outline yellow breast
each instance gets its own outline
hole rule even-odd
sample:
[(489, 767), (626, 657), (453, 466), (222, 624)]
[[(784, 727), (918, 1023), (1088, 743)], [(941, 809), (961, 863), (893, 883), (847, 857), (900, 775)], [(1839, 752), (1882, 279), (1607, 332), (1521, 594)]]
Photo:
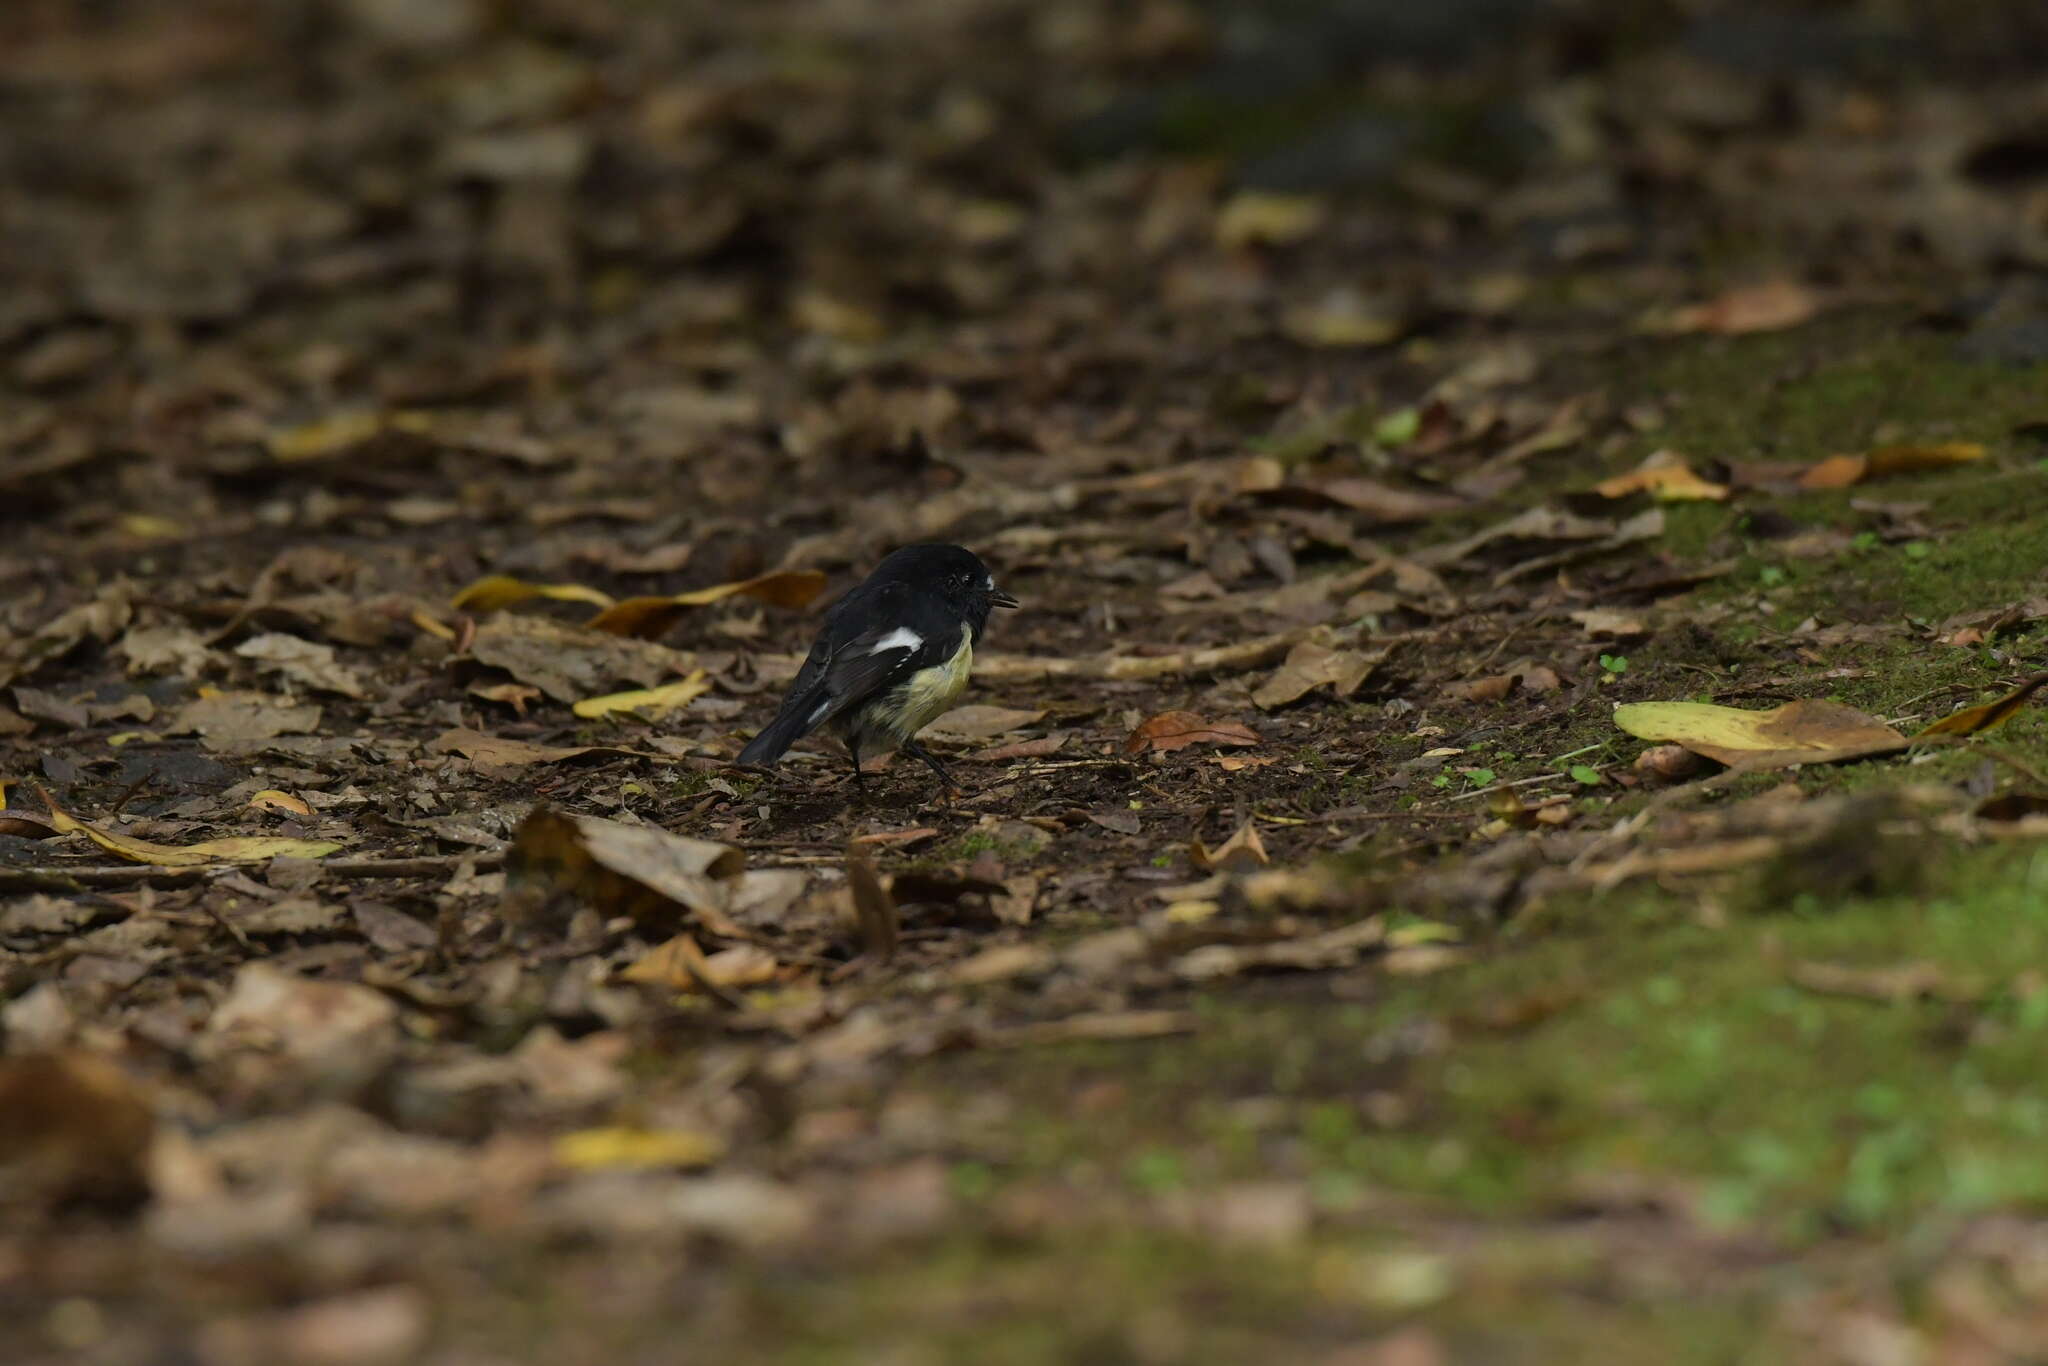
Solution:
[(963, 625), (960, 647), (946, 663), (922, 670), (912, 675), (903, 686), (903, 703), (896, 726), (902, 738), (908, 738), (949, 709), (968, 682), (972, 663), (972, 629)]

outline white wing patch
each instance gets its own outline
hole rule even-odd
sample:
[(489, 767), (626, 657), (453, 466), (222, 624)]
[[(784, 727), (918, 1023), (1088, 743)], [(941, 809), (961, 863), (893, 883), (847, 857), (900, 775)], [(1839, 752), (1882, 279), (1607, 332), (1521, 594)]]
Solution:
[(877, 640), (868, 653), (872, 655), (896, 649), (908, 649), (914, 651), (920, 648), (925, 643), (921, 635), (907, 627), (900, 626), (891, 632)]

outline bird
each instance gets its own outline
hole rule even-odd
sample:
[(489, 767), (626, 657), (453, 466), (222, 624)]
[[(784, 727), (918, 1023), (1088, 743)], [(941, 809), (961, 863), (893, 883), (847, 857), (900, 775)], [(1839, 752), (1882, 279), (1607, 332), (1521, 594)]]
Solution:
[(1018, 608), (1018, 600), (996, 587), (992, 573), (976, 554), (958, 544), (921, 543), (895, 549), (859, 584), (828, 609), (820, 630), (775, 716), (737, 755), (738, 764), (772, 766), (797, 740), (825, 726), (842, 739), (852, 760), (855, 786), (863, 790), (862, 756), (897, 749), (930, 767), (949, 790), (958, 788), (942, 762), (916, 741), (916, 734), (949, 708), (968, 682), (974, 648), (980, 641), (993, 608)]

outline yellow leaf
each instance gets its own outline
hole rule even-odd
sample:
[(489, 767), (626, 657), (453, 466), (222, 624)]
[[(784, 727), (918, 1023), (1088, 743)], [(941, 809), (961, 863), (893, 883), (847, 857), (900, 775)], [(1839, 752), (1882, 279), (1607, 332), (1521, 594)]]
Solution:
[(109, 832), (80, 820), (61, 809), (41, 787), (36, 788), (50, 812), (50, 824), (60, 833), (82, 833), (95, 843), (119, 857), (136, 863), (175, 867), (202, 866), (219, 863), (258, 862), (280, 857), (319, 859), (342, 848), (341, 843), (278, 837), (230, 837), (181, 846), (167, 845)]
[(705, 1166), (717, 1160), (724, 1152), (724, 1142), (714, 1135), (686, 1130), (655, 1130), (619, 1126), (588, 1129), (562, 1135), (555, 1140), (554, 1156), (562, 1165), (579, 1170), (638, 1169)]
[(415, 607), (408, 616), (416, 627), (444, 641), (453, 642), (458, 637), (453, 629), (437, 620), (421, 609)]
[(1861, 454), (1837, 454), (1818, 462), (1806, 470), (1799, 479), (1800, 486), (1807, 489), (1826, 489), (1847, 487), (1875, 478), (1932, 470), (1983, 459), (1987, 449), (1979, 442), (1950, 442), (1924, 445), (1899, 445), (1877, 448)]
[(1964, 709), (1934, 722), (1915, 735), (1914, 739), (1938, 735), (1966, 736), (1993, 729), (2007, 722), (2034, 693), (2048, 683), (2048, 671), (2030, 678), (2015, 690), (1992, 702)]
[(458, 610), (485, 612), (496, 610), (537, 597), (557, 600), (586, 602), (602, 608), (610, 607), (615, 599), (600, 590), (578, 584), (538, 584), (503, 575), (490, 575), (473, 582), (458, 593), (450, 602)]
[(282, 463), (318, 458), (352, 448), (374, 438), (386, 429), (386, 419), (377, 412), (343, 412), (308, 423), (271, 429), (265, 438), (272, 457)]
[(249, 805), (256, 808), (276, 810), (309, 817), (314, 815), (313, 809), (302, 799), (279, 790), (263, 790), (256, 793), (250, 798)]
[(155, 540), (177, 539), (185, 535), (187, 529), (183, 524), (164, 517), (142, 513), (133, 513), (122, 516), (117, 523), (125, 534), (138, 539)]
[(689, 608), (711, 604), (738, 595), (750, 596), (779, 607), (800, 608), (814, 600), (825, 586), (826, 576), (818, 570), (776, 570), (747, 580), (732, 582), (669, 596), (630, 598), (610, 605), (586, 623), (589, 627), (612, 634), (648, 638), (660, 635)]
[(614, 713), (638, 710), (659, 713), (681, 708), (697, 697), (710, 690), (711, 684), (704, 669), (697, 669), (681, 680), (649, 689), (634, 690), (584, 699), (573, 704), (572, 710), (578, 717), (595, 718)]
[(781, 966), (769, 951), (752, 944), (738, 945), (705, 955), (692, 936), (683, 933), (659, 945), (621, 971), (620, 978), (687, 992), (702, 990), (707, 984), (714, 988), (755, 986), (775, 979)]
[(1247, 191), (1236, 195), (1219, 210), (1215, 228), (1216, 243), (1229, 250), (1256, 244), (1285, 246), (1303, 241), (1321, 228), (1329, 216), (1326, 201), (1310, 195)]
[(1728, 486), (1712, 482), (1698, 475), (1677, 452), (1662, 450), (1649, 455), (1638, 468), (1595, 485), (1595, 492), (1609, 499), (1621, 498), (1637, 492), (1647, 492), (1660, 501), (1718, 501), (1727, 499), (1730, 492)]
[(1908, 741), (1896, 729), (1851, 708), (1827, 701), (1800, 700), (1761, 712), (1695, 702), (1652, 702), (1625, 704), (1614, 709), (1614, 723), (1627, 733), (1654, 742), (1672, 742), (1724, 764), (1757, 767), (1779, 767), (1818, 762), (1834, 762), (1903, 749)]

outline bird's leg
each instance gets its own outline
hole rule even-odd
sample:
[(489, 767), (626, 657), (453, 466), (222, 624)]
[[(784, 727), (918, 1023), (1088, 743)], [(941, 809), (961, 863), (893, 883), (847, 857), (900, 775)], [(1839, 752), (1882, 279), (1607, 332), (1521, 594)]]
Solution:
[(903, 752), (927, 765), (940, 779), (946, 788), (956, 792), (961, 790), (958, 784), (937, 757), (913, 740), (907, 740), (900, 746)]
[(845, 739), (852, 765), (852, 780), (858, 795), (864, 799), (866, 795), (865, 780), (861, 765), (860, 748), (857, 738), (850, 735)]

